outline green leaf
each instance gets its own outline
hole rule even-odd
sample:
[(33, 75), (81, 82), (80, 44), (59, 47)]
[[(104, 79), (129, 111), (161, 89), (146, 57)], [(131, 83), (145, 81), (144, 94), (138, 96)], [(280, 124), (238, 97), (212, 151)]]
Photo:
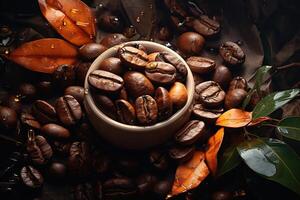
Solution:
[(263, 177), (276, 182), (286, 187), (300, 195), (300, 158), (288, 145), (281, 141), (276, 139), (269, 139), (257, 138), (250, 141), (246, 141), (237, 147), (238, 152), (248, 167)]
[(260, 101), (258, 103), (255, 107), (253, 111), (252, 116), (253, 120), (254, 120), (260, 117), (267, 116), (290, 101), (296, 96), (299, 94), (300, 90), (300, 89), (292, 89), (288, 90), (272, 93), (265, 97)]
[(294, 140), (299, 141), (300, 143), (300, 117), (288, 117), (282, 120), (281, 120), (277, 126), (276, 131), (284, 137)]
[(227, 148), (220, 156), (218, 162), (218, 167), (217, 176), (221, 176), (230, 171), (236, 167), (241, 163), (241, 159), (237, 151), (236, 146), (234, 146)]

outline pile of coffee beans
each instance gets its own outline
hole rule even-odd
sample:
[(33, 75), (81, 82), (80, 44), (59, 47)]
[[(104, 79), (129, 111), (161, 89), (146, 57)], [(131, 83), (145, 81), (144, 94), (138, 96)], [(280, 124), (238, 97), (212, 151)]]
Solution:
[(185, 84), (187, 75), (187, 70), (184, 63), (175, 55), (165, 52), (147, 52), (147, 50), (142, 44), (134, 44), (120, 47), (115, 57), (105, 58), (100, 64), (98, 69), (90, 73), (88, 77), (88, 82), (91, 87), (93, 97), (100, 110), (113, 119), (125, 124), (147, 126), (152, 125), (158, 122), (166, 120), (172, 116), (175, 112), (186, 104), (188, 96)]

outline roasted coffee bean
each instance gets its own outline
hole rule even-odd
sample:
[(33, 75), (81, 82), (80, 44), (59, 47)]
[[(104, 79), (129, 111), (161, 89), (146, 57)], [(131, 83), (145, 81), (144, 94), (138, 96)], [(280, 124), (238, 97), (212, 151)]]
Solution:
[(193, 146), (189, 146), (185, 147), (174, 147), (169, 150), (169, 157), (178, 162), (183, 163), (191, 159), (194, 153), (195, 149), (195, 147)]
[(192, 71), (192, 72), (196, 73), (203, 74), (210, 72), (215, 69), (216, 64), (214, 60), (208, 58), (196, 56), (191, 56), (193, 57), (189, 57), (186, 61)]
[(221, 116), (221, 114), (225, 111), (221, 108), (217, 109), (212, 109), (206, 108), (201, 104), (195, 104), (193, 108), (193, 114), (198, 118), (208, 123), (214, 123), (219, 116)]
[(145, 125), (150, 125), (154, 124), (157, 120), (158, 110), (156, 102), (151, 96), (147, 95), (143, 95), (143, 96), (138, 97), (135, 102), (136, 114), (138, 120), (140, 124)]
[(47, 97), (51, 95), (53, 90), (53, 85), (51, 81), (41, 81), (37, 83), (37, 90), (39, 95), (43, 97)]
[(138, 69), (145, 69), (146, 66), (148, 62), (148, 55), (143, 51), (134, 47), (130, 46), (125, 46), (119, 49), (119, 54), (121, 61), (129, 67), (131, 68)]
[(75, 177), (84, 177), (90, 174), (91, 173), (90, 169), (91, 167), (91, 163), (90, 152), (88, 146), (88, 144), (84, 142), (73, 142), (70, 148), (70, 151), (68, 161), (68, 169), (71, 175), (72, 175)]
[(204, 37), (197, 33), (193, 32), (185, 32), (178, 37), (177, 42), (177, 46), (181, 52), (182, 51), (185, 54), (190, 55), (199, 54), (201, 51), (204, 45), (205, 41)]
[(43, 186), (44, 179), (41, 173), (37, 170), (31, 166), (30, 165), (28, 166), (24, 166), (21, 170), (20, 174), (23, 182), (26, 186), (33, 189), (37, 189)]
[(154, 87), (153, 85), (148, 78), (141, 73), (139, 72), (132, 71), (128, 71), (123, 75), (126, 90), (132, 97), (136, 98), (143, 95), (152, 95), (154, 92)]
[(216, 107), (222, 104), (225, 98), (225, 93), (221, 88), (218, 83), (217, 83), (213, 81), (208, 81), (201, 83), (196, 86), (195, 91), (197, 93), (198, 97), (198, 99), (196, 99), (204, 105), (210, 107)]
[(114, 57), (111, 57), (104, 59), (100, 64), (98, 69), (101, 70), (107, 71), (115, 74), (120, 75), (122, 74), (123, 70), (121, 62), (122, 61), (118, 58)]
[(28, 133), (28, 138), (27, 142), (26, 149), (30, 156), (33, 162), (33, 163), (41, 165), (46, 163), (49, 161), (53, 154), (53, 152), (51, 147), (48, 143), (46, 139), (42, 136), (38, 135), (39, 136), (35, 136), (33, 130), (29, 130)]
[(176, 69), (173, 65), (163, 62), (151, 62), (147, 64), (145, 70), (145, 75), (152, 81), (159, 84), (170, 84), (176, 81)]
[(55, 86), (56, 84), (56, 88), (59, 88), (60, 90), (64, 90), (65, 88), (69, 86), (74, 85), (75, 81), (75, 71), (73, 66), (69, 65), (61, 65), (53, 72), (52, 77), (52, 79)]
[(123, 43), (128, 41), (128, 37), (127, 39), (123, 34), (109, 34), (103, 38), (100, 43), (101, 44), (109, 48), (110, 47)]
[(12, 129), (16, 127), (17, 123), (17, 113), (12, 109), (8, 107), (0, 106), (0, 127), (2, 127), (6, 129)]
[(137, 192), (137, 188), (135, 184), (131, 179), (127, 178), (123, 177), (125, 178), (113, 178), (106, 180), (103, 184), (104, 199), (129, 199), (133, 197)]
[(103, 45), (96, 43), (89, 43), (84, 45), (79, 48), (79, 53), (82, 58), (88, 61), (93, 61), (95, 59), (106, 50), (108, 48)]
[(172, 181), (167, 178), (164, 178), (164, 179), (157, 182), (154, 186), (153, 190), (154, 194), (160, 198), (161, 199), (165, 199), (167, 195), (170, 191), (172, 188)]
[(119, 95), (119, 99), (123, 99), (128, 101), (129, 97), (128, 99), (128, 96), (127, 92), (124, 86), (120, 91)]
[(216, 35), (220, 32), (220, 25), (217, 21), (212, 19), (205, 15), (203, 15), (198, 18), (193, 20), (191, 24), (194, 30), (205, 37), (212, 37)]
[(230, 70), (226, 67), (223, 65), (218, 66), (215, 70), (212, 78), (212, 80), (218, 83), (223, 89), (227, 89), (229, 84), (232, 79), (232, 74)]
[(117, 114), (117, 119), (122, 123), (128, 124), (130, 125), (134, 125), (136, 120), (136, 113), (134, 108), (128, 101), (124, 100), (120, 99), (122, 100), (118, 100), (115, 102)]
[(179, 130), (175, 135), (174, 138), (176, 142), (182, 145), (189, 145), (193, 144), (203, 137), (206, 131), (206, 127), (204, 122), (202, 121), (196, 120), (192, 120), (184, 125), (184, 127)]
[(138, 189), (140, 194), (143, 195), (147, 194), (153, 190), (153, 187), (154, 185), (157, 181), (157, 177), (154, 176), (154, 175), (147, 173), (143, 173), (137, 177), (135, 182), (136, 182)]
[(50, 137), (56, 139), (66, 139), (70, 137), (71, 135), (71, 134), (68, 129), (65, 128), (59, 125), (55, 124), (46, 124), (41, 128), (41, 132)]
[(232, 200), (233, 198), (233, 194), (231, 192), (225, 191), (215, 191), (217, 192), (213, 192), (211, 198), (213, 200)]
[(170, 89), (169, 94), (172, 102), (174, 106), (178, 109), (182, 107), (186, 104), (188, 97), (187, 90), (184, 84), (183, 84), (179, 82), (175, 82), (171, 88)]
[(121, 32), (123, 28), (123, 24), (119, 16), (113, 15), (112, 13), (105, 11), (107, 12), (104, 12), (97, 18), (98, 24), (100, 28), (101, 29), (108, 32)]
[(122, 78), (122, 77), (119, 76), (110, 72), (109, 72), (102, 70), (96, 70), (92, 72), (91, 72), (88, 77), (89, 84), (98, 90), (99, 90), (106, 93), (114, 93), (120, 90), (123, 86), (124, 82)]
[(37, 130), (41, 128), (41, 125), (40, 124), (36, 119), (35, 117), (28, 113), (21, 113), (20, 119), (23, 126), (24, 126), (28, 129), (35, 129)]
[(103, 112), (110, 117), (114, 119), (116, 114), (116, 108), (113, 101), (108, 97), (104, 95), (95, 94), (93, 97), (96, 104), (100, 109)]
[(79, 86), (70, 86), (66, 88), (64, 92), (64, 95), (70, 95), (74, 97), (80, 104), (82, 104), (84, 99), (84, 95), (85, 91), (83, 87)]
[(168, 92), (165, 88), (161, 87), (158, 87), (155, 92), (155, 100), (157, 105), (158, 111), (158, 118), (160, 121), (164, 120), (168, 118), (172, 115), (173, 109), (173, 104), (170, 96)]
[(92, 184), (88, 183), (82, 183), (77, 185), (72, 188), (72, 199), (75, 200), (99, 200), (103, 199), (102, 194), (102, 186), (100, 182), (97, 182), (94, 187)]
[(226, 95), (225, 98), (224, 104), (226, 109), (237, 108), (238, 108), (242, 105), (243, 101), (246, 97), (247, 96), (247, 92), (245, 90), (241, 89), (232, 89), (234, 90), (229, 90)]
[(123, 32), (124, 36), (128, 37), (126, 38), (131, 38), (135, 36), (137, 33), (137, 32), (134, 26), (131, 25), (131, 26), (126, 27)]
[(12, 109), (17, 113), (19, 114), (20, 113), (22, 109), (21, 99), (20, 97), (22, 96), (18, 95), (10, 95), (6, 101), (5, 104), (6, 106)]
[(64, 177), (65, 179), (67, 169), (65, 165), (62, 163), (58, 162), (55, 162), (51, 163), (51, 164), (48, 169), (49, 177), (54, 180), (63, 180)]
[(169, 165), (169, 163), (168, 159), (167, 154), (160, 150), (152, 150), (149, 154), (149, 160), (153, 167), (156, 169), (163, 171), (167, 169)]
[(231, 81), (229, 86), (229, 90), (240, 89), (247, 91), (248, 87), (247, 81), (242, 77), (238, 76), (239, 77), (236, 77)]
[(43, 124), (56, 122), (57, 121), (56, 112), (55, 108), (51, 105), (45, 101), (41, 100), (36, 100), (38, 101), (35, 101), (32, 107), (32, 111), (34, 115), (39, 122)]
[(243, 63), (244, 63), (245, 59), (245, 55), (243, 51), (238, 44), (237, 44), (233, 42), (226, 42), (222, 44), (219, 49), (220, 54), (224, 61), (225, 62), (230, 65), (239, 65)]
[(22, 83), (19, 87), (19, 92), (21, 96), (22, 101), (31, 101), (36, 98), (36, 92), (37, 94), (36, 88), (33, 84), (27, 83)]
[(56, 102), (55, 106), (59, 120), (65, 125), (68, 126), (75, 125), (82, 117), (82, 111), (81, 107), (79, 103), (73, 96), (69, 95), (65, 95), (65, 96), (58, 98)]
[(159, 27), (159, 29), (158, 29), (156, 34), (156, 38), (163, 41), (167, 41), (171, 39), (173, 36), (172, 32), (169, 27), (165, 26), (161, 26), (163, 27)]
[(84, 86), (85, 78), (88, 71), (91, 65), (91, 63), (87, 62), (81, 62), (76, 65), (75, 71), (77, 83), (81, 86)]

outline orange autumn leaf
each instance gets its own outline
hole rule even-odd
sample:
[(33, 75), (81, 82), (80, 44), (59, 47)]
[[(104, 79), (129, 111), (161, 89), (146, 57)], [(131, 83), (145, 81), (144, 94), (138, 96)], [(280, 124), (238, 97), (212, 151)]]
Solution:
[(259, 124), (265, 121), (272, 120), (272, 118), (265, 116), (264, 117), (260, 117), (251, 121), (247, 126), (254, 126)]
[(209, 170), (205, 162), (205, 157), (204, 153), (200, 151), (196, 151), (193, 156), (193, 158), (189, 161), (178, 166), (177, 171), (176, 169), (175, 179), (173, 184), (171, 193), (166, 197), (168, 198), (183, 193), (191, 189), (195, 188), (208, 176), (209, 172)]
[(221, 146), (223, 140), (224, 134), (224, 128), (222, 127), (212, 136), (209, 138), (208, 143), (209, 147), (205, 153), (205, 157), (208, 167), (214, 176), (216, 174), (217, 168), (217, 154)]
[(243, 127), (250, 123), (252, 119), (252, 113), (250, 112), (244, 111), (240, 109), (230, 109), (221, 115), (216, 121), (216, 125), (223, 126), (223, 127), (236, 128)]
[(52, 38), (48, 38), (44, 39), (36, 40), (31, 42), (25, 43), (13, 51), (9, 55), (5, 56), (10, 60), (18, 64), (23, 66), (28, 69), (33, 71), (45, 73), (51, 73), (56, 70), (59, 65), (66, 64), (73, 64), (76, 62), (77, 52), (77, 48), (65, 41), (60, 39)]
[(67, 40), (75, 45), (80, 46), (84, 44), (92, 42), (94, 37), (96, 33), (95, 28), (95, 19), (90, 8), (84, 3), (80, 0), (38, 0), (41, 11), (44, 16), (56, 31)]

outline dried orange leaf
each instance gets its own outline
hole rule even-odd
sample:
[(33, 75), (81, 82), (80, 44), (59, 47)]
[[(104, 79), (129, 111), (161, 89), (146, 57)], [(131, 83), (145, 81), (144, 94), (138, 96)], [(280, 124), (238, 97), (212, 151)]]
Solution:
[(80, 0), (38, 0), (41, 11), (44, 16), (49, 22), (56, 31), (67, 40), (72, 43), (79, 46), (93, 41), (96, 33), (95, 30), (95, 19), (92, 13), (90, 8), (84, 3)]
[(224, 128), (222, 127), (212, 136), (209, 138), (208, 143), (209, 147), (205, 153), (205, 157), (208, 167), (214, 176), (216, 174), (217, 168), (217, 154), (221, 146), (223, 140), (224, 134)]
[(216, 124), (217, 125), (226, 127), (235, 128), (243, 127), (250, 123), (252, 119), (252, 113), (238, 109), (230, 109), (224, 113), (217, 119)]
[(65, 41), (60, 39), (52, 38), (45, 38), (47, 39), (42, 39), (26, 43), (25, 43), (10, 53), (7, 57), (10, 60), (18, 64), (23, 66), (28, 69), (33, 71), (47, 73), (52, 73), (59, 65), (66, 64), (72, 64), (76, 62), (77, 52), (77, 48)]
[(246, 126), (254, 126), (259, 124), (265, 121), (272, 120), (272, 118), (268, 117), (260, 117), (258, 118), (253, 120)]
[(177, 170), (176, 171), (175, 179), (173, 184), (171, 193), (166, 197), (168, 198), (180, 194), (196, 187), (208, 176), (209, 172), (209, 170), (205, 162), (205, 157), (204, 153), (200, 151), (196, 151), (193, 156), (193, 158), (189, 161), (178, 166)]

